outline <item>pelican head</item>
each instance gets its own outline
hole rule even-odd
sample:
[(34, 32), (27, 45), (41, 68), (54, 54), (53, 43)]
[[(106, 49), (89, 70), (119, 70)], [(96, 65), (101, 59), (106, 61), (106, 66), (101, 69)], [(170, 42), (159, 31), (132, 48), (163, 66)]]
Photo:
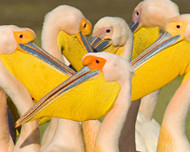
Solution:
[(36, 57), (43, 61), (50, 66), (70, 75), (74, 74), (75, 72), (60, 61), (38, 46), (34, 41), (36, 37), (35, 33), (31, 29), (27, 28), (21, 28), (14, 25), (2, 25), (4, 26), (0, 26), (1, 39), (0, 40), (0, 54), (10, 54), (17, 50), (28, 54)]
[[(129, 62), (126, 62), (126, 60), (122, 58), (117, 55), (110, 53), (104, 52), (100, 52), (102, 53), (88, 53), (88, 54), (84, 56), (82, 61), (83, 65), (87, 66), (92, 70), (100, 70), (103, 72), (105, 79), (105, 80), (110, 81), (116, 81), (121, 83), (124, 79), (128, 78), (130, 79), (134, 72), (134, 71), (132, 67)], [(112, 71), (112, 72), (110, 75), (110, 71)], [(129, 72), (130, 74), (127, 73)], [(121, 70), (122, 69), (124, 70)], [(125, 70), (126, 69), (128, 70)]]
[(190, 41), (190, 14), (182, 14), (184, 15), (177, 16), (170, 19), (166, 22), (165, 27), (165, 31), (166, 31), (172, 35), (180, 35), (180, 39), (178, 41), (186, 39), (186, 40)]
[(55, 32), (57, 29), (57, 32), (62, 31), (66, 32), (67, 34), (71, 35), (75, 34), (79, 32), (82, 32), (83, 35), (89, 35), (91, 32), (91, 24), (84, 16), (80, 10), (74, 7), (66, 5), (60, 5), (48, 13), (46, 15), (44, 21), (44, 27), (47, 23), (47, 26), (49, 26), (49, 28), (54, 28)]
[(2, 25), (4, 26), (0, 26), (1, 39), (0, 40), (0, 53), (9, 54), (13, 53), (19, 46), (17, 45), (20, 44), (26, 44), (31, 41), (34, 41), (35, 37), (35, 34), (31, 29), (27, 28), (20, 28), (16, 26), (12, 25)]
[(62, 59), (62, 55), (60, 54), (63, 54), (76, 70), (78, 70), (82, 67), (81, 60), (84, 54), (88, 52), (83, 41), (84, 39), (80, 36), (82, 35), (86, 36), (90, 34), (91, 32), (91, 24), (85, 17), (80, 10), (74, 7), (66, 5), (60, 5), (48, 13), (46, 14), (43, 25), (42, 34), (42, 47), (50, 53), (60, 59)]
[(175, 16), (179, 15), (179, 10), (177, 5), (173, 2), (169, 0), (144, 0), (137, 5), (133, 12), (132, 20), (130, 24), (130, 26), (132, 30), (134, 33), (142, 26), (153, 27), (158, 26), (162, 29), (164, 29), (164, 22), (168, 19)]
[(93, 36), (100, 37), (102, 39), (107, 39), (112, 40), (113, 46), (121, 46), (125, 45), (126, 41), (132, 37), (132, 33), (129, 28), (127, 24), (124, 20), (124, 19), (117, 17), (102, 17), (95, 25), (93, 31)]
[[(32, 29), (26, 28), (21, 28), (14, 25), (2, 25), (4, 26), (0, 26), (1, 38), (0, 45), (1, 43), (0, 49), (0, 53), (9, 54), (13, 53), (16, 50), (18, 50), (24, 53), (31, 54), (29, 55), (37, 56), (42, 59), (47, 63), (49, 64), (51, 61), (49, 60), (54, 60), (54, 58), (48, 55), (48, 53), (40, 48), (37, 44), (34, 43), (36, 36)], [(57, 63), (55, 63), (56, 66)], [(58, 61), (54, 61), (56, 62)], [(48, 56), (50, 57), (47, 57)]]
[(122, 56), (129, 61), (131, 57), (132, 51), (133, 34), (132, 33), (129, 27), (125, 21), (124, 20), (124, 19), (117, 17), (102, 17), (95, 25), (93, 31), (93, 35), (94, 37), (98, 37), (104, 40), (110, 40), (112, 44), (113, 45), (111, 45), (103, 50), (103, 51), (116, 54)]

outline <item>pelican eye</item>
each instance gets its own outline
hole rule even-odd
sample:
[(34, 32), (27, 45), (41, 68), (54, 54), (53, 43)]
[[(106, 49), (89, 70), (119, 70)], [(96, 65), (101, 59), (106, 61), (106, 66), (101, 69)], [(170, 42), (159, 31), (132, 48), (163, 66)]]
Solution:
[(139, 14), (139, 12), (137, 10), (136, 13), (137, 17)]
[(110, 33), (111, 31), (112, 30), (108, 29), (107, 28), (106, 33)]
[(85, 23), (83, 26), (83, 28), (86, 28), (87, 24)]
[(19, 35), (20, 38), (24, 38), (23, 37), (22, 33), (21, 35)]
[(98, 60), (96, 60), (97, 65), (99, 63), (101, 62)]
[(179, 29), (179, 28), (182, 26), (178, 25), (175, 27)]

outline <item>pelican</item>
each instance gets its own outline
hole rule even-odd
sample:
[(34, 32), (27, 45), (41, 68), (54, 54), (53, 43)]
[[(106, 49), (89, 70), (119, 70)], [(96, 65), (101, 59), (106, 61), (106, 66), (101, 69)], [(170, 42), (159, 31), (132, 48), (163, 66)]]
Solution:
[(169, 103), (165, 112), (162, 123), (158, 142), (157, 151), (157, 152), (161, 152), (180, 151), (190, 151), (190, 145), (188, 140), (185, 134), (185, 124), (186, 118), (189, 108), (190, 100), (190, 96), (189, 92), (190, 88), (190, 78), (187, 79), (187, 80), (183, 82), (179, 88), (177, 90)]
[[(16, 106), (20, 115), (21, 115), (27, 111), (33, 104), (32, 100), (30, 95), (26, 89), (14, 76), (10, 74), (4, 66), (1, 60), (0, 61), (0, 82), (1, 80), (0, 85), (3, 90), (10, 96), (13, 102)], [(11, 149), (10, 149), (6, 142), (1, 148), (5, 146), (8, 146), (8, 147), (6, 147), (8, 150), (2, 150), (5, 151), (18, 151), (22, 152), (27, 151), (36, 152), (40, 151), (40, 139), (39, 141), (40, 136), (37, 121), (34, 121), (29, 124), (23, 125), (20, 136), (14, 148), (11, 145)], [(28, 42), (27, 37), (30, 37), (30, 34), (34, 32), (27, 28), (20, 28), (16, 26), (10, 25), (11, 26), (6, 25), (8, 26), (0, 26), (1, 39), (0, 42), (0, 54), (10, 54), (14, 52), (17, 48), (17, 41), (16, 41), (13, 33), (18, 32), (23, 35), (27, 38), (23, 38), (21, 44), (24, 44)], [(6, 106), (2, 106), (2, 111), (3, 111), (8, 108)], [(31, 39), (33, 39), (35, 35), (32, 35)], [(1, 102), (5, 102), (6, 105), (6, 99), (3, 99), (5, 100)], [(5, 124), (1, 124), (2, 128)], [(8, 144), (11, 144), (11, 141), (9, 141)]]
[[(62, 53), (67, 56), (68, 52), (81, 51), (85, 51), (82, 45), (80, 37), (80, 31), (84, 35), (89, 35), (91, 32), (91, 24), (84, 16), (80, 10), (71, 6), (66, 5), (62, 5), (57, 7), (45, 15), (42, 31), (42, 46), (45, 50), (58, 59), (63, 62)], [(65, 150), (80, 151), (84, 151), (81, 131), (80, 124), (71, 120), (61, 119), (57, 120), (56, 118), (52, 118), (51, 122), (45, 132), (42, 140), (42, 144), (41, 151), (58, 151), (58, 148), (60, 151)], [(74, 68), (79, 70), (75, 65)], [(69, 62), (73, 62), (72, 58)]]
[[(133, 57), (135, 57), (135, 52), (138, 51), (140, 52), (136, 54), (138, 54), (140, 53), (147, 47), (146, 44), (148, 44), (148, 46), (153, 43), (152, 42), (153, 38), (150, 36), (153, 35), (158, 37), (159, 34), (156, 32), (151, 31), (152, 29), (160, 27), (159, 28), (161, 32), (161, 34), (164, 30), (164, 23), (170, 18), (179, 15), (179, 10), (177, 5), (171, 1), (169, 0), (144, 0), (138, 4), (134, 10), (131, 23), (130, 22), (130, 26), (132, 30), (134, 33), (134, 44)], [(150, 113), (148, 117), (152, 117), (152, 113)], [(146, 34), (144, 33), (143, 33), (146, 28)], [(146, 105), (147, 105), (144, 101), (143, 103)], [(148, 36), (146, 36), (144, 35), (148, 34)], [(143, 108), (139, 108), (142, 109), (143, 112)], [(146, 115), (148, 114), (143, 114)]]
[[(129, 62), (131, 59), (133, 47), (133, 35), (129, 27), (125, 21), (122, 18), (118, 17), (111, 17), (107, 16), (102, 18), (96, 23), (94, 27), (92, 36), (94, 37), (98, 37), (105, 40), (111, 40), (112, 44), (112, 45), (109, 46), (104, 50), (103, 51), (116, 54), (120, 56)], [(99, 129), (101, 123), (97, 120), (89, 120), (91, 121), (86, 121), (82, 123), (83, 133), (85, 143), (85, 147), (87, 152), (93, 151), (93, 147), (94, 147)]]
[[(164, 30), (164, 25), (165, 21), (172, 17), (179, 15), (179, 10), (177, 5), (171, 1), (169, 0), (144, 0), (138, 4), (134, 10), (131, 23), (130, 24), (132, 31), (133, 29), (134, 35), (134, 42), (133, 57), (135, 57), (135, 53), (137, 54), (141, 53), (142, 50), (152, 43), (152, 41), (156, 39), (155, 38), (159, 36), (159, 33), (162, 34)], [(141, 103), (139, 109), (139, 113), (137, 117), (136, 130), (140, 131), (139, 132), (138, 137), (136, 134), (136, 138), (139, 138), (139, 136), (142, 136), (147, 149), (147, 151), (156, 151), (158, 135), (159, 135), (159, 125), (153, 118), (153, 114), (156, 103), (157, 102), (160, 90), (158, 90), (154, 92), (141, 99)], [(142, 149), (137, 146), (137, 150), (141, 151)], [(151, 129), (152, 133), (152, 134), (147, 133), (145, 132), (150, 132)], [(135, 106), (132, 104), (131, 109)], [(142, 143), (137, 143), (138, 146)], [(139, 128), (145, 128), (143, 129), (137, 129)], [(145, 131), (146, 129), (147, 127), (147, 131)], [(140, 121), (140, 123), (137, 122)]]
[[(107, 114), (100, 127), (98, 133), (95, 146), (93, 151), (95, 152), (102, 151), (106, 152), (119, 151), (118, 142), (119, 142), (119, 138), (125, 118), (126, 118), (126, 114), (129, 108), (131, 99), (131, 80), (132, 76), (134, 73), (134, 71), (130, 64), (125, 60), (116, 55), (110, 53), (104, 52), (100, 52), (102, 53), (90, 53), (84, 56), (82, 63), (86, 66), (90, 66), (92, 71), (94, 69), (92, 68), (98, 69), (102, 71), (107, 81), (116, 81), (120, 84), (121, 88), (112, 110)], [(98, 60), (100, 64), (96, 64), (96, 60)], [(112, 73), (110, 76), (110, 72)]]
[[(133, 57), (135, 57), (135, 52), (140, 52), (136, 54), (140, 54), (142, 49), (143, 51), (148, 43), (148, 45), (152, 44), (152, 40), (155, 40), (150, 36), (153, 35), (157, 37), (159, 36), (158, 32), (152, 31), (152, 29), (159, 28), (161, 32), (161, 34), (164, 30), (164, 23), (170, 18), (179, 15), (179, 10), (177, 5), (171, 1), (169, 0), (144, 0), (138, 4), (134, 10), (131, 23), (130, 22), (130, 26), (134, 33), (134, 42)], [(142, 99), (141, 105), (139, 110), (141, 114), (145, 115), (144, 116), (147, 120), (151, 120), (152, 118), (153, 113), (159, 93), (159, 91), (158, 91), (149, 96), (144, 99)], [(149, 106), (152, 106), (151, 111), (147, 109), (150, 109)], [(148, 103), (146, 102), (150, 103), (152, 104), (146, 104)], [(146, 36), (144, 35), (149, 34)], [(146, 31), (146, 33), (143, 32)]]

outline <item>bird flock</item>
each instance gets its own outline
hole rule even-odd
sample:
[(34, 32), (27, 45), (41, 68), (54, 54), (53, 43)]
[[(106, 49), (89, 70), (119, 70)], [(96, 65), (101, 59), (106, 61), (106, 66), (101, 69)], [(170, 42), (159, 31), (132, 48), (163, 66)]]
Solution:
[[(66, 5), (60, 5), (45, 15), (42, 30), (41, 47), (34, 42), (36, 37), (32, 29), (18, 27), (14, 25), (0, 25), (0, 103), (1, 107), (0, 116), (0, 152), (132, 152), (190, 152), (190, 145), (185, 132), (186, 119), (190, 103), (190, 14), (180, 14), (178, 6), (170, 0), (143, 0), (135, 7), (129, 24), (122, 18), (109, 16), (103, 17), (93, 26), (80, 10), (72, 6)], [(154, 120), (153, 115), (160, 91), (160, 89), (180, 75), (184, 75), (183, 81), (173, 96), (166, 109), (161, 126)], [(12, 125), (8, 110), (13, 116), (18, 113), (20, 117), (15, 123), (15, 128), (22, 127), (15, 130)], [(47, 128), (41, 139), (39, 126), (49, 120)], [(7, 106), (7, 97), (11, 98), (12, 103)], [(16, 132), (17, 137), (11, 132)]]

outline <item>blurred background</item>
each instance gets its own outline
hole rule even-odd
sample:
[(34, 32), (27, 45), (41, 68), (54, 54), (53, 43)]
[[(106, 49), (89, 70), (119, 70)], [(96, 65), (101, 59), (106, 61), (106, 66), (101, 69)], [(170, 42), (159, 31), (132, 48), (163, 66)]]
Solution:
[[(29, 0), (0, 0), (0, 15), (1, 13), (0, 22), (1, 25), (7, 25), (11, 24), (23, 27), (28, 27), (32, 29), (36, 32), (37, 38), (36, 42), (40, 45), (41, 32), (42, 24), (43, 26), (44, 15), (59, 5), (67, 4), (75, 7), (81, 10), (87, 19), (89, 19), (93, 26), (101, 17), (108, 16), (116, 16), (124, 18), (128, 23), (130, 22), (133, 10), (135, 7), (141, 0)], [(177, 79), (163, 88), (162, 88), (158, 103), (154, 114), (154, 118), (160, 123), (161, 123), (164, 112), (167, 105), (175, 91), (179, 85), (183, 77), (178, 77)], [(181, 13), (190, 13), (190, 6), (189, 0), (173, 0), (179, 7)], [(190, 116), (187, 119), (187, 125), (186, 130), (190, 140)], [(42, 135), (44, 129), (47, 125), (48, 124), (42, 125), (41, 129)]]

